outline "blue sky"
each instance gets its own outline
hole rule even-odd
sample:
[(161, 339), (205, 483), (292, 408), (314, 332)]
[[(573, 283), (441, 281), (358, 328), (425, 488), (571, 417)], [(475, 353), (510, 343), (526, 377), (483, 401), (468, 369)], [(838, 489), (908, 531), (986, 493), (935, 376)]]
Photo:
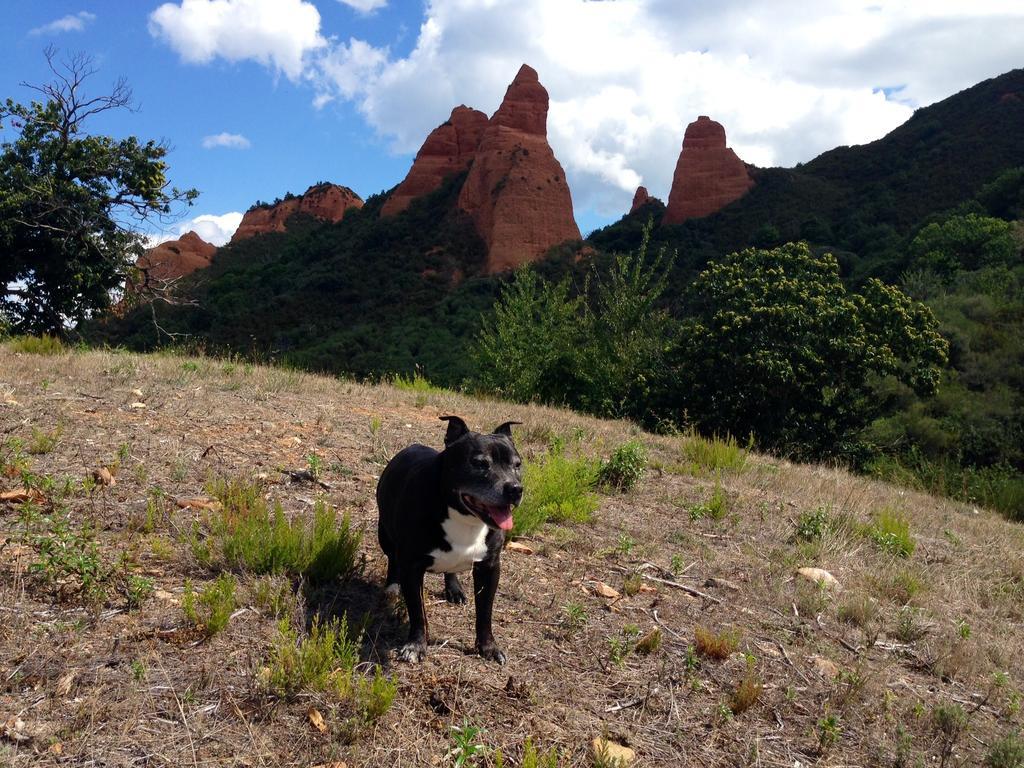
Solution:
[(46, 45), (93, 55), (98, 71), (89, 84), (100, 92), (121, 74), (128, 79), (141, 110), (107, 115), (90, 125), (94, 131), (164, 139), (174, 148), (169, 158), (173, 183), (202, 191), (196, 206), (167, 236), (190, 227), (194, 216), (212, 216), (200, 234), (224, 240), (237, 216), (257, 199), (268, 200), (324, 180), (348, 185), (365, 198), (402, 180), (422, 139), (460, 102), (492, 113), (521, 62), (533, 64), (552, 96), (548, 135), (571, 185), (577, 219), (584, 233), (621, 216), (639, 183), (665, 198), (686, 123), (705, 113), (725, 124), (731, 144), (747, 162), (792, 165), (834, 146), (875, 140), (905, 120), (915, 109), (1024, 63), (1024, 4), (1002, 0), (856, 3), (845, 0), (699, 3), (674, 0), (433, 0), (425, 3), (390, 0), (201, 0), (9, 3), (0, 35), (0, 95), (23, 101), (32, 96), (19, 82), (41, 83), (50, 79), (42, 52)]

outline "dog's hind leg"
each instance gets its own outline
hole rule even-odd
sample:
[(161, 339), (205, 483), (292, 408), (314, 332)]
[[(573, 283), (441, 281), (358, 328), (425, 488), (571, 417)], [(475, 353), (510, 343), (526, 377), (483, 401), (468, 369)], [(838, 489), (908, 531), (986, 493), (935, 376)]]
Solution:
[(385, 581), (385, 592), (388, 597), (396, 599), (401, 594), (400, 577), (400, 571), (392, 542), (380, 524), (378, 527), (378, 540), (381, 547), (387, 557), (387, 573)]
[(444, 596), (446, 601), (453, 604), (467, 604), (467, 599), (457, 575), (453, 573), (444, 573)]

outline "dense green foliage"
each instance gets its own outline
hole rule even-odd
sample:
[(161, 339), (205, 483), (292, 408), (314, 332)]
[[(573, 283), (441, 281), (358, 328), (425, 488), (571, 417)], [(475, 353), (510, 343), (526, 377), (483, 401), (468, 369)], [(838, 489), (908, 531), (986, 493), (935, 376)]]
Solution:
[(752, 434), (761, 447), (812, 457), (849, 454), (858, 432), (873, 416), (869, 376), (891, 374), (924, 395), (934, 392), (947, 345), (938, 335), (930, 312), (896, 289), (871, 279), (860, 294), (848, 293), (839, 276), (838, 263), (830, 254), (816, 256), (801, 242), (770, 250), (750, 249), (729, 256), (700, 273), (693, 286), (676, 358), (678, 374), (671, 390), (661, 395), (667, 402), (683, 406), (695, 426), (708, 433)]
[(531, 268), (521, 269), (495, 306), (493, 316), (486, 318), (474, 349), (479, 387), (515, 399), (562, 403), (601, 415), (643, 418), (651, 395), (659, 388), (675, 329), (667, 312), (658, 305), (672, 265), (662, 252), (649, 259), (646, 234), (636, 254), (616, 254), (604, 268), (592, 268), (586, 275), (582, 291), (574, 295), (569, 277), (548, 283)]
[(107, 110), (130, 107), (131, 92), (121, 81), (109, 95), (88, 98), (82, 94), (83, 81), (93, 72), (89, 58), (77, 56), (64, 65), (56, 65), (52, 49), (46, 53), (57, 82), (37, 88), (45, 100), (24, 105), (9, 99), (0, 108), (0, 124), (15, 131), (17, 137), (0, 145), (0, 315), (0, 320), (21, 332), (63, 335), (68, 327), (111, 305), (111, 291), (123, 284), (142, 248), (143, 238), (125, 224), (170, 212), (172, 202), (193, 200), (196, 192), (170, 189), (166, 177), (166, 147), (153, 141), (143, 142), (134, 137), (122, 139), (84, 133), (84, 121)]
[[(454, 207), (463, 177), (453, 177), (435, 194), (416, 200), (402, 215), (382, 220), (379, 212), (385, 195), (372, 196), (360, 210), (349, 210), (338, 224), (326, 224), (299, 215), (291, 217), (288, 233), (272, 233), (249, 238), (220, 249), (211, 267), (184, 279), (182, 288), (196, 303), (188, 306), (154, 305), (159, 327), (211, 352), (227, 350), (323, 372), (348, 373), (363, 376), (420, 371), (432, 381), (444, 384), (460, 383), (472, 370), (463, 349), (478, 327), (481, 313), (492, 305), (500, 282), (480, 276), (486, 252), (470, 221)], [(90, 339), (123, 343), (138, 349), (150, 349), (172, 340), (153, 325), (150, 307), (140, 307), (123, 319), (112, 318), (87, 330)]]

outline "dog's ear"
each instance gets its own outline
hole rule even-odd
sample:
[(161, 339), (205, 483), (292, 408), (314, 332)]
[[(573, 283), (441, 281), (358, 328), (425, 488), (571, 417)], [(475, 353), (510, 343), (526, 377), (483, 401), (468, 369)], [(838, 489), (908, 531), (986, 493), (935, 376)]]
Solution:
[(470, 431), (468, 427), (462, 418), (453, 415), (441, 416), (439, 420), (447, 421), (448, 425), (444, 441), (446, 447), (457, 440)]
[(494, 430), (494, 434), (498, 434), (507, 436), (511, 438), (512, 434), (511, 427), (514, 425), (519, 425), (523, 422), (513, 421), (509, 421), (500, 425)]

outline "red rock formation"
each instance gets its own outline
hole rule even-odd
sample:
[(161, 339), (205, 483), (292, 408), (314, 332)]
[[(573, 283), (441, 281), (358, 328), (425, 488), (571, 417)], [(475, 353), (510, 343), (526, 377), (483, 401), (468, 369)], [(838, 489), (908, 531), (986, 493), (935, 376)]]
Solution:
[(231, 243), (265, 232), (285, 232), (287, 219), (297, 213), (304, 213), (320, 219), (335, 222), (340, 220), (346, 211), (351, 208), (362, 208), (363, 200), (349, 188), (327, 183), (313, 185), (302, 195), (284, 200), (274, 205), (253, 208), (246, 212), (238, 228), (231, 239)]
[(727, 148), (724, 126), (706, 116), (701, 116), (686, 128), (681, 153), (676, 166), (663, 224), (677, 224), (687, 219), (703, 217), (712, 214), (744, 195), (754, 183), (741, 160), (732, 149)]
[(639, 186), (635, 193), (629, 213), (631, 214), (637, 211), (638, 209), (651, 202), (656, 202), (661, 204), (661, 200), (650, 195), (645, 186)]
[(167, 241), (145, 251), (136, 263), (137, 268), (143, 272), (143, 280), (150, 283), (162, 284), (179, 278), (210, 265), (213, 256), (217, 249), (214, 245), (206, 242), (193, 231), (189, 231), (176, 240)]
[(580, 233), (573, 217), (571, 196), (562, 167), (553, 154), (546, 137), (546, 121), (549, 102), (547, 91), (540, 83), (536, 71), (524, 64), (507, 90), (504, 100), (489, 122), (478, 145), (475, 158), (460, 194), (458, 206), (469, 214), (488, 248), (487, 268), (489, 272), (501, 271), (538, 258), (552, 246), (566, 240), (580, 240)]
[(483, 112), (461, 105), (452, 110), (450, 119), (431, 132), (417, 154), (412, 166), (406, 177), (391, 194), (381, 209), (381, 216), (395, 215), (406, 209), (414, 198), (428, 194), (439, 188), (446, 177), (452, 174), (462, 172), (469, 168), (482, 135), (488, 123), (488, 118)]

